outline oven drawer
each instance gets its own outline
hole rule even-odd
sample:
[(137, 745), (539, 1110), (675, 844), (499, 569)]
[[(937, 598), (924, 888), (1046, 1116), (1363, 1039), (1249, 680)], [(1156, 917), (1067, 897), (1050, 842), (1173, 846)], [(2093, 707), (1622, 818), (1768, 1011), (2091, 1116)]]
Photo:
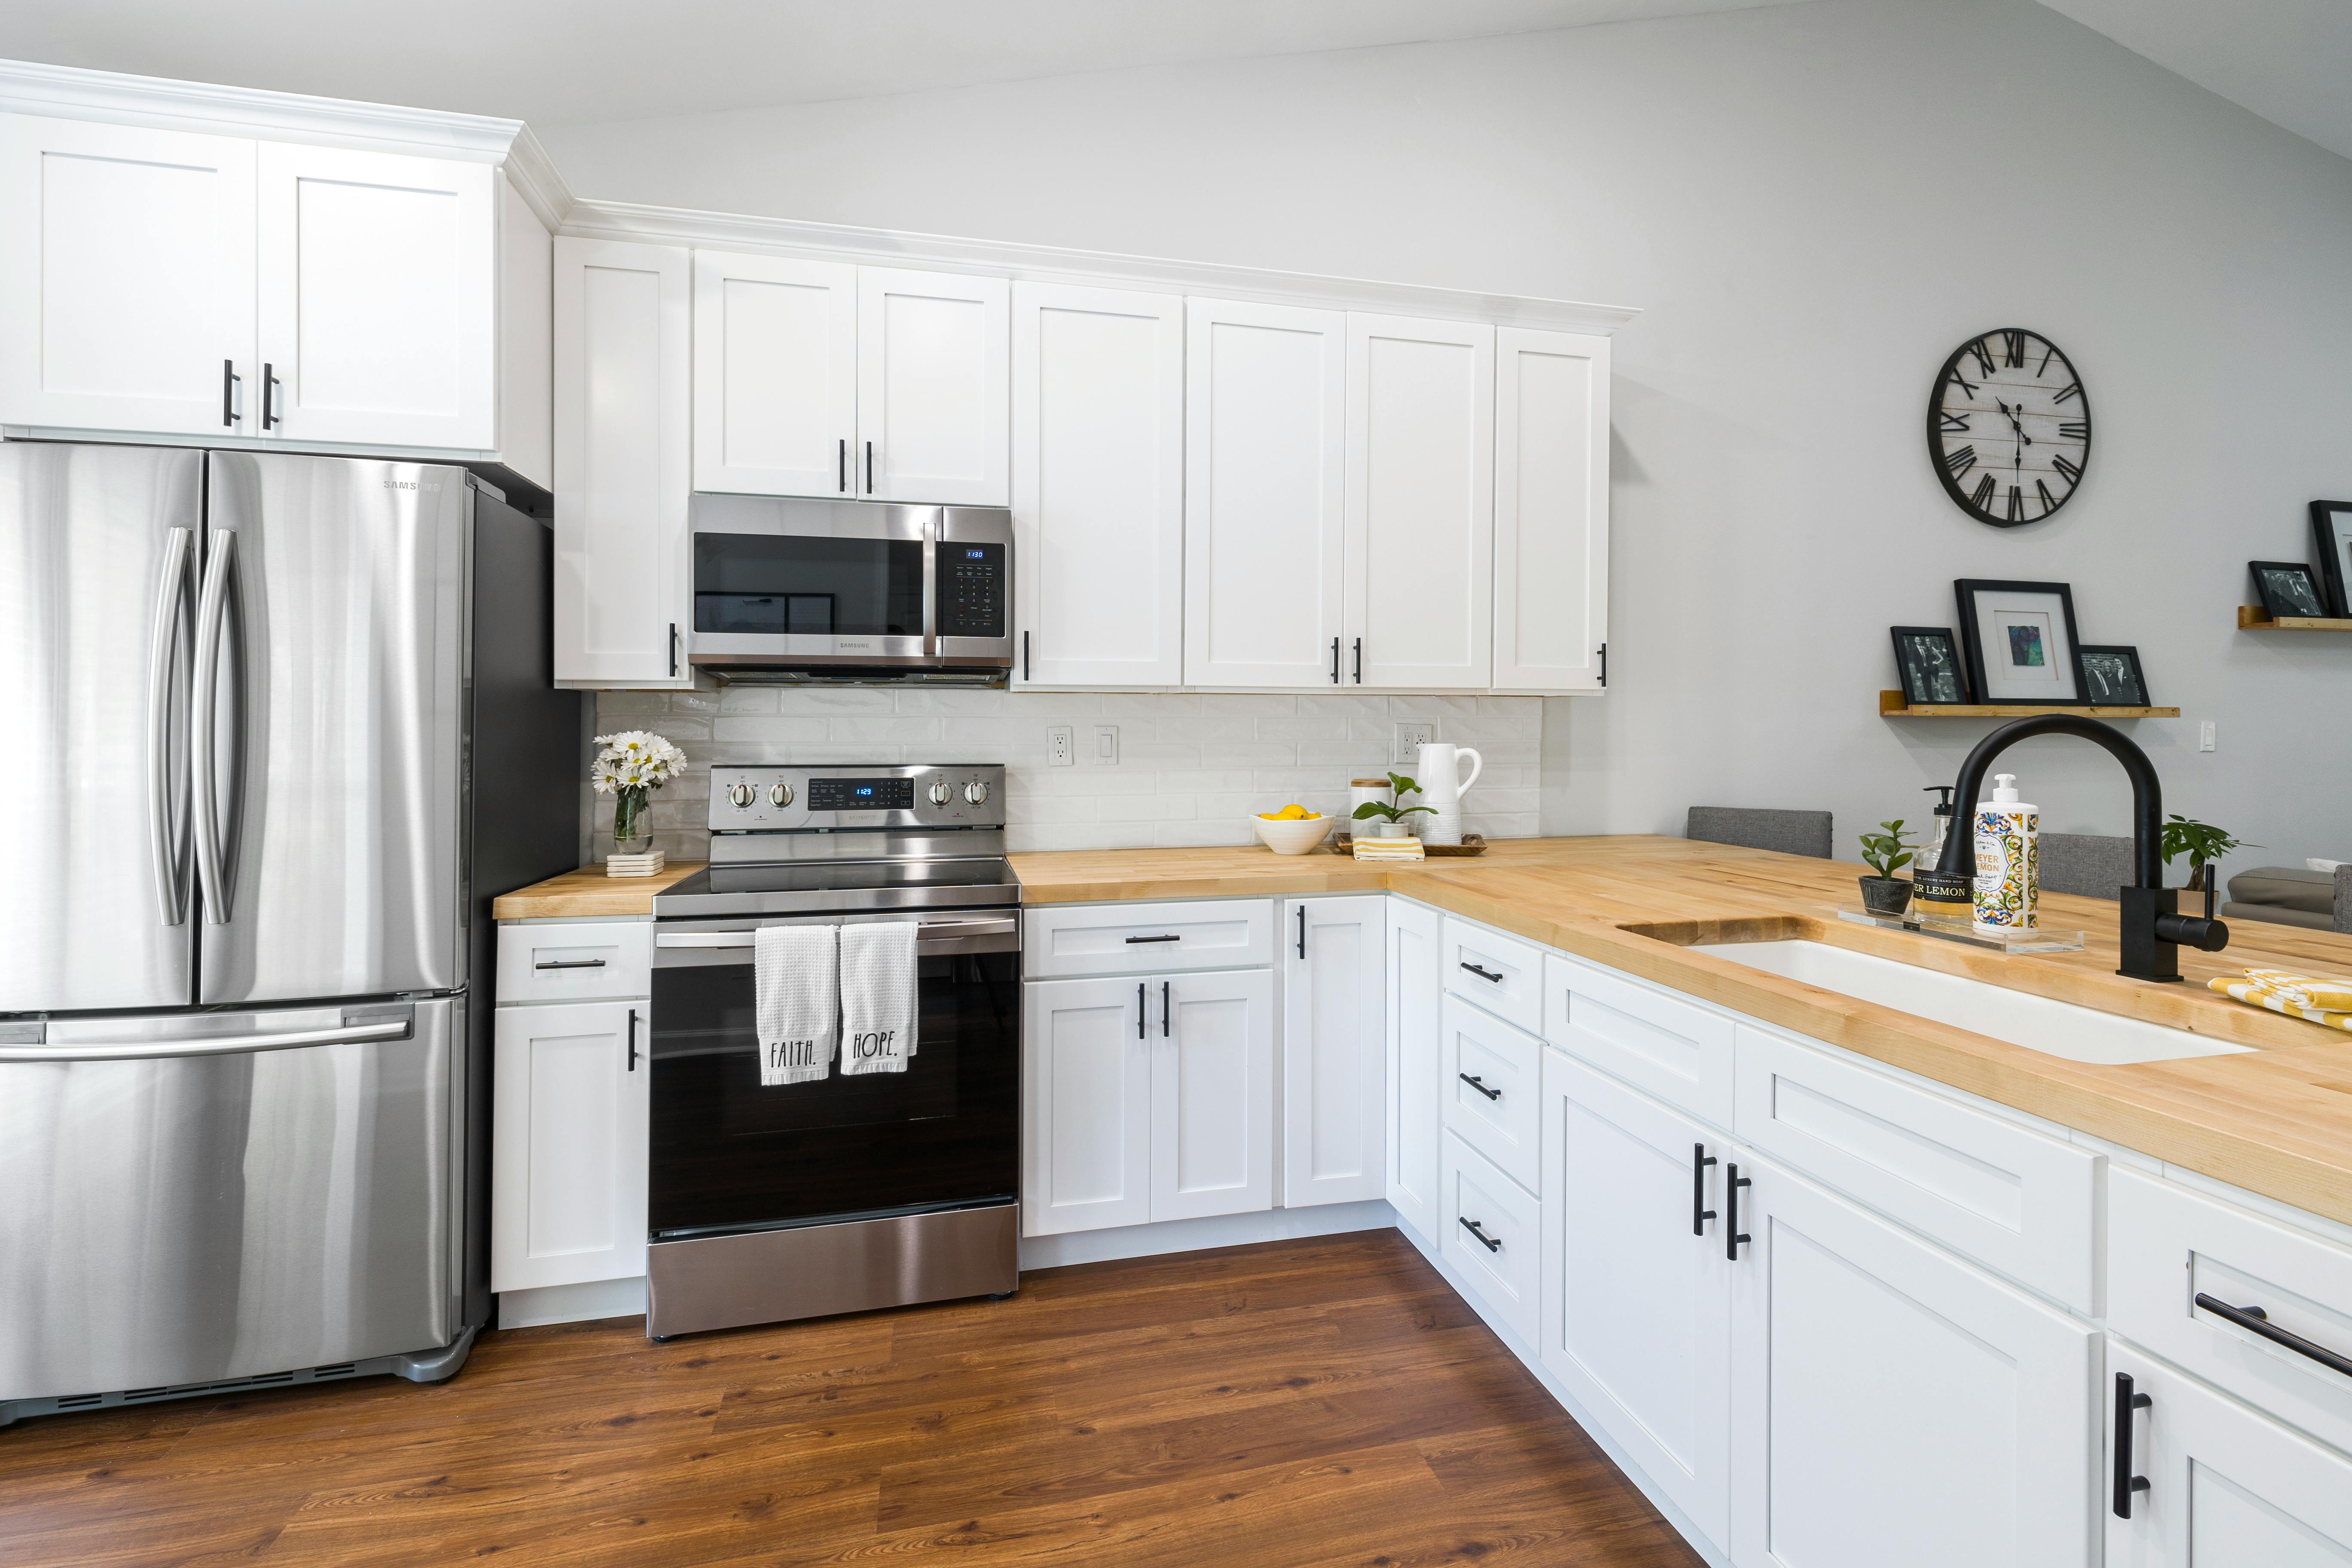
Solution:
[(499, 931), (497, 999), (499, 1004), (593, 1000), (637, 997), (646, 995), (653, 926), (650, 922), (621, 921), (502, 925)]
[(1274, 900), (1267, 899), (1115, 904), (1081, 903), (1034, 906), (1025, 910), (1024, 973), (1033, 979), (1264, 966), (1274, 963)]

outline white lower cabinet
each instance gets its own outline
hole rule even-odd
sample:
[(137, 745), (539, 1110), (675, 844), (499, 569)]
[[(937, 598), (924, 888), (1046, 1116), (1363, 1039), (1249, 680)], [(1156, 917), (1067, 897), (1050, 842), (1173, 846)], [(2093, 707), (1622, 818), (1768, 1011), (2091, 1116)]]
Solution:
[(1732, 1268), (1731, 1559), (1742, 1568), (2071, 1568), (2096, 1562), (2097, 1523), (2092, 1513), (2098, 1425), (2095, 1402), (2102, 1335), (1806, 1182), (1729, 1149), (1723, 1170), (1754, 1184), (1724, 1193), (1725, 1223), (1748, 1237)]
[(1262, 1211), (1274, 1206), (1274, 981), (1268, 969), (1181, 974), (1147, 987), (1147, 1004), (1157, 1002), (1157, 1019), (1152, 1020), (1150, 1215), (1154, 1221)]
[(2106, 1362), (2110, 1384), (2106, 1485), (2103, 1488), (2106, 1568), (2341, 1568), (2352, 1560), (2352, 1462), (2129, 1346), (2113, 1343)]
[(1388, 900), (1385, 1012), (1387, 1175), (1385, 1194), (1401, 1217), (1427, 1238), (1437, 1237), (1442, 1219), (1440, 1184), (1442, 1108), (1439, 1094), (1444, 987), (1439, 968), (1443, 916), (1428, 906), (1393, 898)]
[(1555, 1051), (1546, 1050), (1542, 1068), (1543, 1251), (1539, 1352), (1542, 1363), (1665, 1496), (1717, 1547), (1727, 1539), (1730, 1468), (1730, 1277), (1720, 1220), (1725, 1142), (1704, 1125)]
[(508, 1291), (641, 1276), (646, 1272), (651, 1071), (646, 1005), (642, 1000), (499, 1007), (495, 1018), (492, 1154), (491, 1289)]
[(1282, 1047), (1284, 1207), (1381, 1198), (1385, 1189), (1383, 1073), (1385, 896), (1288, 900), (1279, 928), (1286, 934)]

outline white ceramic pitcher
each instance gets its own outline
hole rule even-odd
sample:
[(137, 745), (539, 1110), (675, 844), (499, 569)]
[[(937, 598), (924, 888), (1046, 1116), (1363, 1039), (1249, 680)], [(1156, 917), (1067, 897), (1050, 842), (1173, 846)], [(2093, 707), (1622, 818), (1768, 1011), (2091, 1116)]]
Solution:
[[(1418, 747), (1415, 777), (1423, 788), (1419, 803), (1431, 808), (1431, 816), (1421, 819), (1420, 835), (1427, 844), (1459, 845), (1462, 836), (1461, 799), (1475, 784), (1483, 767), (1483, 760), (1476, 749), (1427, 742)], [(1472, 765), (1467, 778), (1460, 777), (1460, 761), (1466, 756)]]

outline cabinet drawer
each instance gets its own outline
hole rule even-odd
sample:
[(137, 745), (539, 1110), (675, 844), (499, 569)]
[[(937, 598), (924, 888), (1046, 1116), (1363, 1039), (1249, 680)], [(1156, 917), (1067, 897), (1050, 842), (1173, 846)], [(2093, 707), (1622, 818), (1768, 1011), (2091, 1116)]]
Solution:
[(1542, 951), (1534, 945), (1451, 916), (1444, 922), (1444, 968), (1447, 988), (1533, 1035), (1542, 1027), (1541, 994)]
[(1027, 978), (1158, 973), (1182, 970), (1270, 965), (1274, 958), (1274, 902), (1270, 899), (1148, 903), (1044, 905), (1024, 910), (1024, 969)]
[(2087, 1314), (2094, 1311), (2095, 1184), (2102, 1156), (1756, 1027), (1737, 1026), (1737, 1135), (1744, 1141), (1946, 1246)]
[(2107, 1312), (2111, 1328), (2254, 1405), (2339, 1447), (2352, 1452), (2352, 1376), (2197, 1303), (2198, 1295), (2239, 1309), (2260, 1308), (2264, 1321), (2324, 1353), (2352, 1362), (2352, 1248), (2139, 1172), (2116, 1166), (2109, 1176)]
[(649, 921), (503, 925), (499, 930), (497, 1003), (500, 1004), (632, 997), (648, 995), (652, 924)]
[(1545, 959), (1543, 1037), (1548, 1042), (1686, 1111), (1727, 1129), (1734, 1115), (1734, 1026), (1733, 1020), (1644, 984), (1588, 963), (1548, 952)]
[(1450, 995), (1443, 1007), (1444, 1037), (1441, 1096), (1445, 1126), (1532, 1194), (1539, 1192), (1539, 1117), (1540, 1042)]
[(1450, 1133), (1444, 1139), (1442, 1192), (1445, 1205), (1443, 1215), (1443, 1255), (1471, 1288), (1474, 1304), (1491, 1323), (1506, 1327), (1531, 1347), (1537, 1341), (1539, 1292), (1540, 1226), (1537, 1201), (1459, 1138)]

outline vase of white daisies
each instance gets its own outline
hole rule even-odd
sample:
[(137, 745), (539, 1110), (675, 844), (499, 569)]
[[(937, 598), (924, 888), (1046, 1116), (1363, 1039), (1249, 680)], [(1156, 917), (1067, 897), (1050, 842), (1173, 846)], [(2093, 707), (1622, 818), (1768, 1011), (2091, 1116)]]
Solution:
[(651, 847), (652, 833), (648, 812), (651, 793), (677, 777), (688, 764), (684, 752), (666, 738), (649, 731), (630, 730), (595, 738), (601, 749), (591, 770), (593, 792), (614, 795), (614, 852), (625, 855), (642, 854)]

